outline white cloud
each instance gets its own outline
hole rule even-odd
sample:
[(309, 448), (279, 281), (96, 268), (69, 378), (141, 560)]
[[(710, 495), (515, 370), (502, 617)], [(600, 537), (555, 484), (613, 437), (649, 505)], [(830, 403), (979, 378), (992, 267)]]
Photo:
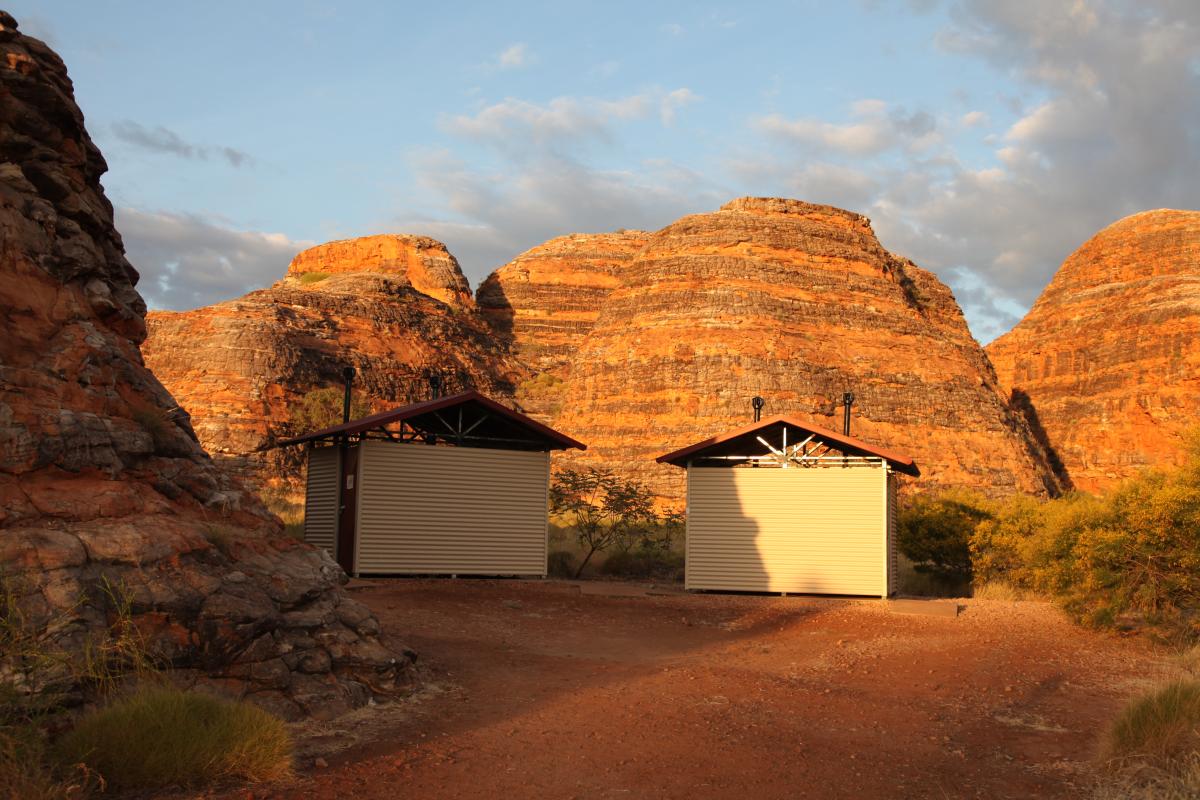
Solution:
[(667, 23), (660, 26), (660, 30), (663, 32), (673, 36), (680, 36), (684, 34), (685, 30), (681, 24), (677, 23)]
[(964, 113), (960, 119), (960, 124), (966, 128), (976, 128), (988, 125), (990, 121), (988, 115), (982, 111), (976, 110)]
[(569, 232), (596, 232), (627, 228), (657, 229), (685, 214), (714, 209), (732, 196), (732, 190), (668, 160), (645, 161), (635, 170), (613, 170), (591, 167), (576, 158), (547, 150), (519, 160), (509, 160), (493, 169), (481, 169), (465, 163), (445, 149), (414, 154), (412, 165), (423, 187), (442, 199), (447, 212), (439, 218), (402, 208), (390, 223), (400, 230), (425, 234), (446, 242), (474, 284), (523, 250)]
[(675, 121), (676, 110), (702, 99), (689, 89), (685, 87), (671, 91), (661, 98), (659, 115), (663, 125), (670, 125)]
[(851, 104), (851, 115), (856, 121), (840, 124), (813, 118), (789, 119), (778, 113), (759, 118), (752, 123), (758, 130), (777, 140), (786, 142), (804, 150), (846, 156), (874, 156), (895, 148), (923, 149), (938, 141), (936, 120), (928, 112), (918, 111), (910, 113), (901, 107), (893, 108), (883, 101), (875, 99), (862, 99)]
[(560, 97), (543, 104), (510, 98), (470, 114), (442, 119), (441, 128), (450, 135), (487, 145), (499, 155), (499, 162), (486, 168), (467, 162), (447, 149), (414, 152), (410, 163), (421, 185), (445, 207), (440, 216), (403, 208), (387, 224), (443, 240), (457, 256), (465, 272), (475, 283), (525, 249), (566, 233), (645, 227), (657, 229), (683, 214), (709, 209), (727, 200), (731, 191), (667, 160), (647, 160), (632, 170), (591, 167), (584, 159), (593, 144), (615, 145), (623, 124), (656, 118), (662, 126), (674, 123), (682, 108), (701, 100), (690, 88), (670, 90), (653, 89), (617, 98)]
[(123, 207), (115, 210), (116, 227), (121, 232), (129, 259), (142, 276), (138, 288), (151, 308), (187, 309), (236, 297), (282, 278), (292, 257), (313, 242), (290, 239), (283, 234), (241, 231), (228, 227), (221, 222), (196, 215), (165, 212), (149, 212)]
[[(1008, 104), (1019, 116), (1005, 131), (987, 131), (992, 123), (981, 110), (964, 113), (952, 130), (981, 129), (994, 161), (981, 160), (973, 148), (962, 152), (932, 116), (904, 112), (869, 101), (853, 105), (849, 122), (769, 117), (755, 122), (765, 136), (794, 148), (780, 165), (777, 155), (761, 160), (765, 184), (811, 199), (842, 196), (871, 217), (883, 244), (938, 272), (956, 290), (976, 334), (985, 341), (1006, 330), (1043, 289), (1064, 258), (1098, 230), (1128, 214), (1156, 207), (1200, 208), (1200, 22), (1200, 4), (1173, 0), (1151, 0), (1135, 5), (1114, 0), (1062, 4), (1028, 0), (999, 3), (965, 0), (950, 6), (951, 23), (938, 37), (939, 46), (957, 56), (981, 59), (1017, 81), (1019, 93), (1039, 100), (1027, 108), (1013, 96)], [(853, 173), (869, 173), (871, 181), (856, 180)]]
[(699, 96), (686, 87), (666, 92), (656, 89), (613, 99), (586, 98), (567, 96), (555, 98), (542, 105), (513, 97), (485, 107), (474, 114), (445, 117), (440, 122), (443, 131), (491, 145), (510, 155), (539, 151), (549, 147), (572, 148), (594, 141), (611, 142), (614, 138), (613, 123), (642, 119), (657, 114), (664, 125), (672, 124), (679, 109), (700, 100)]
[(496, 65), (499, 69), (512, 69), (528, 66), (536, 62), (536, 58), (525, 43), (515, 43), (502, 51), (497, 58)]

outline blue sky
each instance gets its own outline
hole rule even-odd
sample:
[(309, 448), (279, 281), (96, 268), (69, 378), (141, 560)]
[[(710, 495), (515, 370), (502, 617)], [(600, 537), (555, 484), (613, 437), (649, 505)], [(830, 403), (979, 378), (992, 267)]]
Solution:
[(603, 3), (433, 4), (9, 2), (24, 32), (46, 39), (66, 60), (91, 132), (111, 165), (104, 182), (150, 305), (182, 309), (233, 297), (279, 279), (294, 252), (316, 242), (380, 232), (422, 232), (447, 242), (473, 284), (521, 251), (565, 232), (661, 227), (682, 214), (707, 211), (740, 194), (781, 195), (846, 207), (870, 216), (884, 245), (934, 271), (954, 288), (976, 336), (985, 342), (1015, 323), (1067, 254), (1100, 228), (1131, 212), (1158, 207), (1200, 207), (1200, 4), (1179, 0), (1127, 3), (1111, 0), (980, 2)]

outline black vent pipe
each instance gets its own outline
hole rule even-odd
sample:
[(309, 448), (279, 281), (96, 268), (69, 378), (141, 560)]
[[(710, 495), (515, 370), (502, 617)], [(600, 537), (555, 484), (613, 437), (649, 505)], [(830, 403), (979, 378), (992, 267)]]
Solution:
[(752, 400), (753, 416), (754, 422), (759, 422), (761, 418), (761, 413), (765, 403), (764, 399), (760, 396), (754, 396)]
[(351, 413), (351, 402), (352, 386), (356, 371), (353, 366), (346, 366), (343, 368), (344, 388), (343, 417), (343, 423), (349, 422)]
[(845, 436), (849, 436), (851, 429), (851, 407), (854, 402), (854, 395), (850, 392), (845, 392), (842, 399), (843, 407), (843, 432)]

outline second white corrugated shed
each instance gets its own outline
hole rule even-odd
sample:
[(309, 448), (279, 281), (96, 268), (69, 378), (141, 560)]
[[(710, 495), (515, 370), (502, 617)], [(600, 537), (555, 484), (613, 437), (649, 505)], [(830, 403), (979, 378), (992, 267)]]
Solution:
[(895, 545), (897, 474), (920, 475), (913, 460), (863, 441), (787, 416), (778, 416), (683, 448), (656, 459), (687, 469), (686, 589), (848, 595), (889, 596), (895, 592), (897, 563)]

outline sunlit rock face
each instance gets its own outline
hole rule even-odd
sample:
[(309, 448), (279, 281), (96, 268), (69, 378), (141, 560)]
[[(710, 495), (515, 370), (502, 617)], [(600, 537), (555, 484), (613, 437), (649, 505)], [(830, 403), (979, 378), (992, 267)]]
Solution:
[(608, 293), (595, 322), (573, 355), (556, 426), (590, 445), (580, 461), (600, 463), (643, 478), (662, 496), (682, 498), (682, 472), (651, 463), (656, 455), (750, 422), (752, 396), (765, 397), (767, 414), (795, 413), (840, 430), (842, 392), (855, 393), (852, 434), (913, 456), (922, 468), (922, 488), (965, 484), (993, 494), (1057, 491), (1058, 483), (1026, 422), (1011, 410), (982, 349), (971, 336), (952, 293), (931, 274), (883, 249), (865, 217), (835, 208), (779, 198), (741, 198), (715, 212), (685, 217), (650, 236), (631, 262), (620, 269), (621, 283)]
[(508, 396), (525, 373), (475, 310), (466, 280), (457, 263), (441, 243), (425, 237), (389, 235), (329, 243), (300, 253), (277, 284), (230, 301), (183, 312), (155, 311), (148, 315), (150, 335), (143, 349), (147, 364), (192, 414), (199, 441), (226, 465), (254, 483), (298, 480), (302, 466), (299, 452), (270, 449), (279, 438), (302, 433), (291, 425), (291, 410), (310, 390), (341, 386), (344, 366), (356, 367), (354, 392), (381, 410), (428, 397), (430, 375), (441, 376), (447, 390), (472, 387), (493, 395)]
[(397, 277), (419, 292), (453, 306), (469, 307), (473, 304), (469, 285), (457, 261), (443, 243), (428, 237), (406, 234), (382, 234), (329, 242), (300, 252), (287, 267), (287, 278), (301, 278), (306, 275), (343, 275), (357, 273), (371, 273)]
[(594, 324), (607, 297), (623, 281), (624, 271), (650, 236), (648, 232), (625, 230), (599, 234), (572, 234), (555, 238), (525, 252), (487, 277), (475, 294), (478, 309), (497, 336), (533, 372), (535, 379), (526, 383), (519, 395), (527, 411), (542, 418), (552, 418), (559, 407), (563, 382), (569, 374), (578, 348)]
[(1154, 210), (1127, 217), (1102, 230), (1068, 257), (1028, 314), (1013, 330), (987, 347), (1001, 381), (1020, 402), (1029, 403), (1076, 488), (1100, 491), (1148, 466), (1167, 466), (1181, 461), (1186, 431), (1200, 421), (1200, 211)]
[[(161, 662), (175, 666), (177, 679), (252, 700), (286, 717), (332, 716), (377, 696), (403, 690), (412, 683), (412, 657), (381, 645), (377, 620), (340, 588), (346, 577), (327, 555), (283, 535), (280, 524), (242, 485), (214, 465), (197, 441), (187, 414), (143, 362), (140, 346), (146, 335), (145, 307), (99, 180), (107, 166), (86, 131), (64, 63), (44, 43), (21, 34), (12, 17), (0, 12), (0, 373), (0, 575), (30, 625), (48, 627), (51, 640), (77, 651), (108, 636), (119, 599), (129, 598), (131, 619)], [(70, 678), (0, 652), (0, 678), (35, 691)]]

